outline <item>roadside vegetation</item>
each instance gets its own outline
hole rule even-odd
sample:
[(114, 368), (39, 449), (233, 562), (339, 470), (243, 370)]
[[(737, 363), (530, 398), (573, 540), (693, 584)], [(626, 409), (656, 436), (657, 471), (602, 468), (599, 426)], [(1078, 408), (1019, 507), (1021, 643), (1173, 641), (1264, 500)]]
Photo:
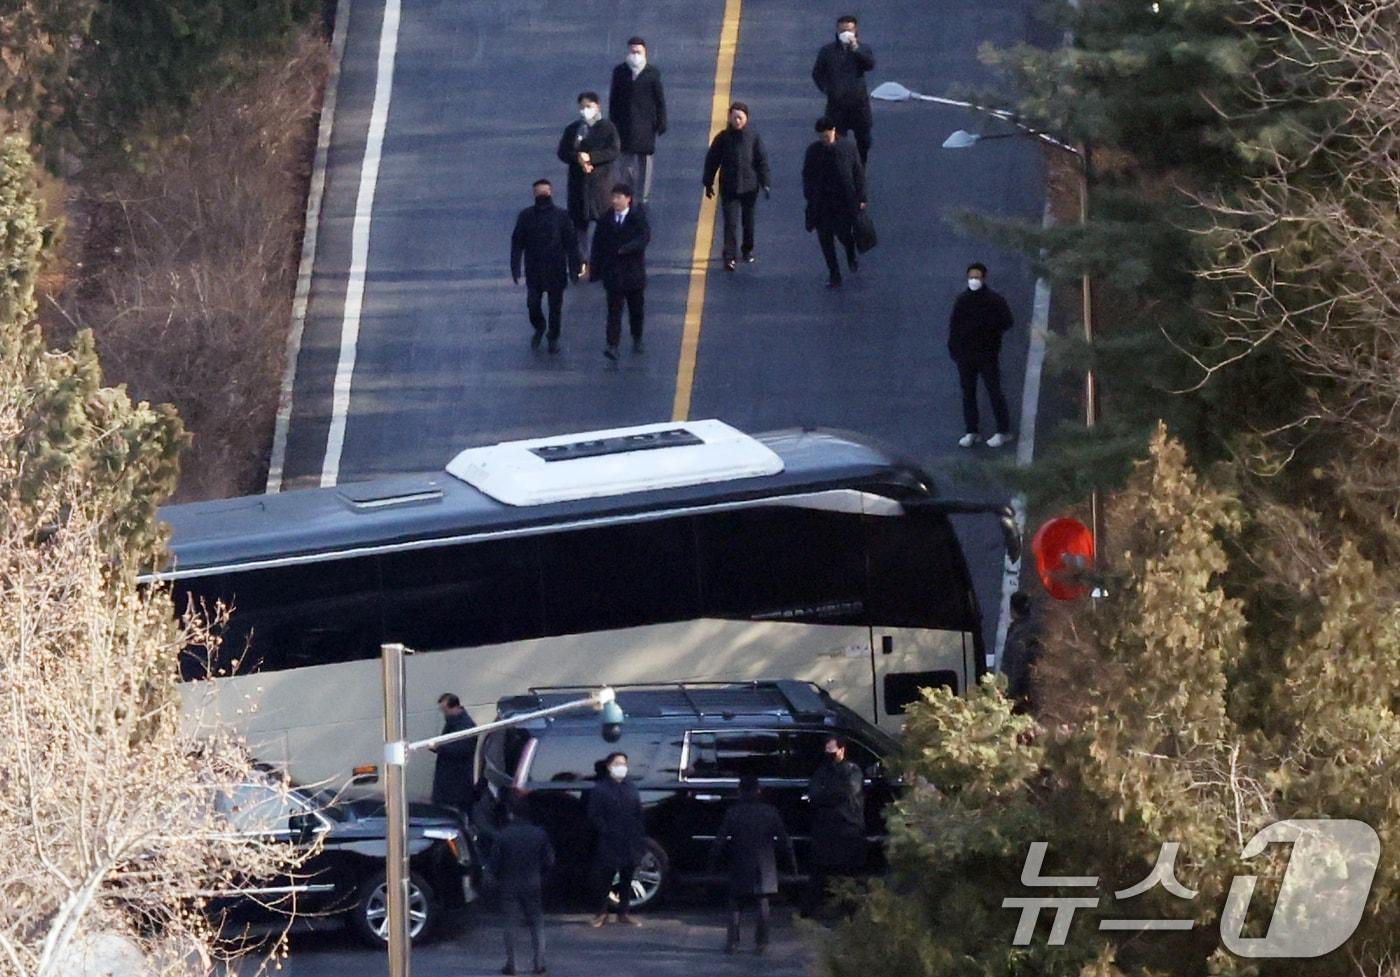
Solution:
[[(1394, 411), (1400, 400), (1400, 234), (1394, 205), (1400, 185), (1400, 6), (1390, 2), (1310, 3), (1299, 0), (1085, 0), (1052, 6), (1074, 38), (1064, 49), (985, 52), (1007, 77), (1007, 98), (1033, 123), (1085, 143), (1093, 166), (1088, 227), (1022, 228), (976, 222), (1023, 245), (1065, 293), (1086, 269), (1095, 280), (1096, 344), (1086, 350), (1072, 321), (1051, 341), (1054, 366), (1072, 382), (1092, 362), (1103, 392), (1100, 428), (1091, 435), (1068, 421), (1044, 440), (1033, 483), (1038, 511), (1080, 514), (1091, 486), (1111, 494), (1096, 580), (1106, 597), (1043, 609), (1035, 712), (1021, 717), (990, 690), (963, 701), (932, 695), (907, 725), (908, 774), (917, 786), (900, 805), (889, 879), (875, 884), (827, 947), (827, 970), (838, 974), (1159, 976), (1400, 975), (1400, 573), (1400, 425)], [(1289, 858), (1286, 844), (1244, 861), (1241, 846), (1260, 829), (1283, 818), (1357, 818), (1380, 834), (1382, 857), (1359, 929), (1342, 948), (1315, 959), (1245, 959), (1222, 948), (1222, 909), (1232, 876), (1261, 876), (1246, 935), (1261, 937)], [(1029, 946), (1012, 946), (1020, 910), (1003, 908), (1004, 897), (1104, 895), (1099, 908), (1078, 911), (1064, 946), (1050, 946), (1048, 909)], [(1112, 895), (1148, 877), (1165, 842), (1179, 842), (1175, 878), (1198, 895), (1186, 900), (1159, 888), (1123, 902)], [(1026, 889), (1020, 876), (1032, 841), (1048, 841), (1044, 875), (1099, 876), (1095, 891)], [(1104, 918), (1190, 918), (1193, 929), (1173, 934), (1099, 930)]]

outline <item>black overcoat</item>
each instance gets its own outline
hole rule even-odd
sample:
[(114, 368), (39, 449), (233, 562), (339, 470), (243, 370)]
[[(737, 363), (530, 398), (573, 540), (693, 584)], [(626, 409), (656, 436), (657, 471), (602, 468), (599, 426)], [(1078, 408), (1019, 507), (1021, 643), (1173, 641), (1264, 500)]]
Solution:
[(774, 806), (760, 799), (740, 798), (725, 814), (713, 844), (711, 862), (716, 865), (721, 857), (727, 857), (729, 893), (734, 896), (755, 896), (776, 894), (778, 890), (777, 850), (781, 850), (787, 867), (795, 873), (796, 862), (792, 844), (780, 814)]
[(1013, 317), (1008, 304), (999, 293), (985, 285), (978, 290), (965, 289), (954, 302), (949, 321), (948, 347), (951, 357), (956, 361), (976, 361), (997, 356), (1000, 351), (1003, 334), (1013, 326)]
[(751, 124), (740, 130), (728, 127), (715, 136), (707, 153), (702, 178), (704, 187), (712, 187), (717, 171), (719, 176), (719, 191), (722, 198), (730, 199), (771, 186), (768, 155), (760, 135)]
[(524, 820), (513, 820), (495, 834), (486, 867), (500, 892), (506, 894), (540, 892), (545, 876), (555, 863), (555, 854), (547, 833), (537, 825)]
[(619, 870), (636, 865), (645, 848), (645, 829), (640, 795), (636, 787), (626, 781), (616, 782), (609, 777), (598, 781), (589, 792), (587, 806), (587, 819), (597, 835), (592, 861), (597, 868)]
[[(472, 773), (475, 750), (475, 736), (437, 747), (431, 798), (434, 804), (450, 806), (465, 810), (469, 807), (474, 796)], [(464, 711), (459, 715), (446, 715), (442, 735), (471, 728), (475, 724), (469, 714)]]
[(577, 232), (568, 213), (551, 203), (546, 207), (535, 205), (521, 210), (512, 234), (510, 263), (512, 277), (518, 281), (523, 271), (528, 286), (547, 291), (566, 287), (570, 279), (578, 274), (581, 264)]
[(833, 40), (819, 50), (812, 72), (812, 78), (819, 90), (827, 96), (829, 107), (851, 110), (862, 106), (868, 111), (869, 97), (864, 76), (875, 67), (875, 62), (872, 50), (862, 42), (854, 51), (848, 48), (838, 40)]
[(855, 221), (860, 205), (866, 201), (864, 171), (855, 145), (849, 139), (839, 138), (830, 145), (819, 139), (809, 146), (805, 156), (802, 175), (808, 228), (824, 228), (834, 232), (848, 230)]
[(825, 764), (815, 772), (808, 783), (808, 795), (812, 810), (811, 853), (813, 862), (819, 866), (849, 870), (863, 867), (866, 855), (863, 778), (860, 768), (850, 761)]
[[(611, 210), (611, 189), (614, 183), (612, 165), (621, 152), (617, 129), (608, 119), (601, 119), (591, 126), (581, 119), (565, 128), (560, 140), (557, 153), (559, 159), (568, 165), (568, 210), (577, 227)], [(577, 159), (578, 152), (588, 152), (594, 168), (591, 173), (585, 173)]]
[(601, 280), (608, 291), (629, 292), (645, 288), (646, 284), (645, 250), (650, 241), (650, 230), (645, 207), (634, 201), (624, 220), (619, 226), (611, 209), (598, 220), (592, 242), (590, 265), (590, 280)]
[(667, 131), (667, 116), (664, 92), (660, 72), (648, 63), (634, 80), (630, 67), (624, 62), (613, 69), (608, 106), (609, 118), (617, 127), (623, 152), (649, 155), (655, 152), (656, 138)]

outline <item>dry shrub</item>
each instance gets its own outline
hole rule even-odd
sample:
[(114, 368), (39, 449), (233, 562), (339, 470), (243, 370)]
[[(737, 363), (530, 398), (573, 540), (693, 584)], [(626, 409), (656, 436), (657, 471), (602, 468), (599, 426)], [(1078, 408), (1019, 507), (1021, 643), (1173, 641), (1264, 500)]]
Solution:
[(249, 493), (261, 488), (279, 393), (320, 95), (329, 64), (328, 45), (308, 29), (285, 51), (251, 68), (242, 82), (200, 94), (184, 119), (156, 124), (139, 163), (79, 177), (69, 233), (79, 237), (83, 264), (63, 295), (52, 299), (49, 312), (67, 328), (92, 328), (108, 379), (127, 385), (135, 398), (175, 405), (194, 442), (184, 459), (178, 499), (209, 498)]

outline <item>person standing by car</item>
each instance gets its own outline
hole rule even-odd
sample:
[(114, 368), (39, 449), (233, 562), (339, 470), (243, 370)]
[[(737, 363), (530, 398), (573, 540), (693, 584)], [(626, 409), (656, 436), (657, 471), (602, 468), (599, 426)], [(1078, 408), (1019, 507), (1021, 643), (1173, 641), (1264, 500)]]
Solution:
[(739, 250), (736, 246), (736, 226), (742, 217), (743, 236), (742, 249), (743, 260), (747, 263), (754, 261), (754, 220), (757, 196), (761, 188), (767, 194), (771, 183), (768, 157), (761, 137), (749, 123), (749, 108), (745, 103), (736, 101), (730, 107), (727, 128), (715, 136), (707, 153), (702, 178), (706, 196), (713, 198), (715, 177), (718, 173), (723, 227), (723, 248), (722, 257), (726, 271), (735, 271)]
[(649, 203), (654, 177), (654, 156), (657, 138), (667, 131), (667, 112), (661, 76), (657, 68), (649, 63), (646, 43), (643, 38), (635, 36), (629, 39), (626, 60), (613, 69), (608, 105), (610, 118), (619, 132), (622, 156), (620, 179), (638, 190), (642, 203)]
[(528, 819), (526, 800), (522, 792), (512, 791), (507, 797), (503, 812), (503, 822), (496, 834), (487, 866), (487, 872), (496, 889), (504, 919), (503, 928), (506, 958), (502, 973), (508, 975), (516, 974), (516, 932), (522, 922), (529, 928), (533, 959), (533, 974), (546, 974), (545, 940), (542, 928), (542, 893), (544, 877), (555, 864), (554, 850), (545, 831)]
[[(474, 796), (472, 770), (475, 747), (475, 737), (468, 737), (451, 743), (430, 747), (436, 756), (431, 798), (432, 804), (453, 808), (464, 815), (471, 807)], [(476, 725), (461, 703), (458, 695), (444, 692), (438, 699), (438, 706), (444, 717), (442, 735), (463, 731)]]
[(977, 379), (981, 378), (994, 412), (997, 432), (985, 442), (989, 447), (998, 448), (1014, 440), (1007, 403), (1002, 390), (999, 358), (1004, 334), (1012, 328), (1014, 320), (1008, 304), (1002, 296), (987, 285), (987, 267), (975, 261), (966, 270), (967, 286), (955, 300), (949, 319), (948, 350), (958, 369), (966, 434), (958, 442), (961, 447), (972, 448), (979, 438), (979, 416), (977, 398)]
[(629, 913), (633, 876), (645, 845), (645, 832), (640, 794), (635, 786), (627, 782), (628, 758), (624, 752), (614, 752), (605, 759), (606, 776), (598, 780), (590, 791), (587, 804), (587, 818), (596, 835), (590, 878), (592, 895), (598, 911), (590, 923), (595, 929), (606, 924), (611, 894), (616, 891), (618, 922), (634, 926), (642, 924)]
[(858, 267), (853, 228), (860, 211), (866, 206), (864, 170), (857, 153), (849, 141), (838, 137), (836, 122), (824, 116), (814, 124), (819, 138), (809, 146), (804, 159), (802, 178), (806, 209), (806, 228), (816, 231), (829, 274), (827, 288), (839, 288), (843, 282), (834, 246), (835, 238), (844, 245), (849, 270), (855, 272)]
[(752, 773), (740, 777), (738, 801), (727, 810), (716, 836), (711, 855), (712, 869), (723, 855), (727, 855), (729, 868), (728, 879), (729, 905), (731, 915), (725, 953), (737, 952), (740, 941), (741, 917), (745, 903), (756, 901), (758, 914), (755, 951), (760, 955), (766, 952), (769, 941), (770, 898), (778, 892), (778, 877), (775, 850), (781, 850), (789, 871), (796, 872), (796, 860), (792, 843), (777, 809), (762, 799), (758, 777)]
[(546, 321), (541, 300), (548, 295), (548, 348), (550, 353), (558, 353), (564, 291), (570, 278), (577, 276), (582, 266), (576, 230), (567, 212), (554, 205), (550, 180), (540, 179), (533, 184), (534, 205), (520, 211), (511, 239), (510, 267), (513, 281), (518, 284), (523, 270), (527, 288), (527, 311), (533, 331), (531, 347), (537, 350), (546, 331)]
[(808, 781), (808, 796), (812, 811), (810, 876), (802, 907), (803, 917), (814, 915), (825, 899), (829, 878), (850, 875), (864, 866), (866, 855), (863, 773), (856, 764), (846, 759), (847, 743), (843, 737), (833, 736), (826, 741), (824, 762)]
[(586, 91), (579, 94), (577, 102), (581, 119), (567, 127), (561, 137), (557, 151), (558, 158), (568, 165), (568, 210), (578, 235), (581, 252), (588, 254), (588, 231), (591, 223), (608, 212), (610, 191), (613, 181), (613, 164), (620, 154), (619, 134), (613, 123), (603, 118), (597, 92)]
[(624, 182), (612, 187), (612, 206), (608, 213), (599, 219), (593, 243), (591, 276), (603, 282), (607, 299), (606, 344), (604, 355), (615, 362), (618, 358), (623, 306), (627, 307), (634, 354), (644, 352), (643, 332), (646, 279), (645, 251), (650, 241), (650, 230), (645, 207), (633, 202), (633, 189)]
[(864, 76), (875, 67), (872, 49), (860, 42), (858, 22), (854, 16), (844, 15), (837, 18), (835, 39), (820, 49), (812, 71), (812, 78), (818, 88), (827, 98), (826, 115), (831, 118), (842, 136), (848, 131), (853, 131), (862, 165), (867, 164), (873, 121), (869, 98)]

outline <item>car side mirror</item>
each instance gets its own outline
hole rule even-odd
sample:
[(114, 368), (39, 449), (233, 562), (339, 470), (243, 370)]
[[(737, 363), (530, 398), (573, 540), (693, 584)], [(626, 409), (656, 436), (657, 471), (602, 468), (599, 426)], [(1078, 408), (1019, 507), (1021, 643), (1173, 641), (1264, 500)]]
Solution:
[(318, 820), (314, 814), (304, 812), (290, 815), (288, 819), (288, 826), (294, 840), (299, 843), (306, 843), (314, 838), (318, 827)]

